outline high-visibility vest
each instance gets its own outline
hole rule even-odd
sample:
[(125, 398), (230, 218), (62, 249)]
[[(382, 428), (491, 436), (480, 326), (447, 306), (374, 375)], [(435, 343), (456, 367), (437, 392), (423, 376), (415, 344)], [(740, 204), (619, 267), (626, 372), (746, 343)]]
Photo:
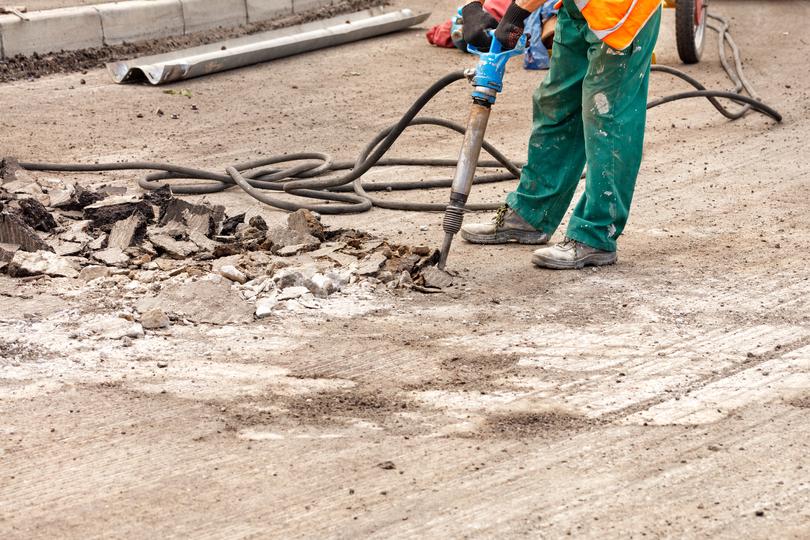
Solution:
[(657, 10), (663, 0), (575, 0), (575, 3), (585, 19), (589, 27), (598, 38), (614, 49), (622, 50), (628, 47), (648, 21)]

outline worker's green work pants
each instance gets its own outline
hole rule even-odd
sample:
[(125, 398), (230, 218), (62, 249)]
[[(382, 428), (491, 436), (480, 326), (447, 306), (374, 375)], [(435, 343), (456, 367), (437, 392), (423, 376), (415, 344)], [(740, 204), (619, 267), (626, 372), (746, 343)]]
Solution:
[(622, 233), (626, 223), (642, 155), (651, 57), (658, 34), (661, 14), (659, 8), (629, 47), (622, 51), (617, 51), (604, 44), (591, 32), (573, 0), (565, 0), (558, 16), (549, 73), (535, 92), (533, 107), (533, 130), (529, 141), (528, 158), (516, 190), (508, 195), (507, 204), (532, 226), (551, 235), (558, 227), (571, 201), (584, 167), (587, 163), (586, 188), (574, 210), (568, 226), (567, 237), (601, 250), (616, 251), (616, 238)]

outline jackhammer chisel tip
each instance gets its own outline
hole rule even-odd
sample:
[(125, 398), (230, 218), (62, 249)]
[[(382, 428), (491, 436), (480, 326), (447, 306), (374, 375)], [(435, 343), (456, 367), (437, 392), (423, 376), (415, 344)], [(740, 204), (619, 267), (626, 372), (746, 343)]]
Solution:
[(444, 270), (449, 252), (450, 247), (454, 236), (452, 233), (446, 233), (441, 247), (440, 252), (439, 260), (437, 266), (440, 270)]

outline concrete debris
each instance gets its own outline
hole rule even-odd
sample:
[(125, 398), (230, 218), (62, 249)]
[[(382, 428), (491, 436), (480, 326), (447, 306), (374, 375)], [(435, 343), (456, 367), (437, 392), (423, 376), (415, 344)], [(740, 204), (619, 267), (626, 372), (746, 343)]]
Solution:
[[(168, 186), (140, 195), (126, 195), (126, 189), (109, 186), (94, 191), (52, 179), (33, 180), (14, 178), (13, 182), (43, 185), (46, 194), (61, 191), (58, 207), (46, 207), (29, 196), (21, 198), (0, 188), (0, 264), (11, 276), (44, 275), (77, 277), (94, 287), (113, 286), (129, 299), (151, 292), (157, 295), (141, 299), (140, 313), (160, 308), (188, 321), (224, 324), (266, 317), (281, 306), (293, 309), (322, 307), (321, 301), (356, 283), (365, 294), (379, 288), (411, 288), (428, 292), (447, 285), (427, 270), (437, 253), (428, 246), (398, 246), (352, 229), (331, 230), (323, 225), (318, 214), (303, 209), (288, 215), (286, 226), (269, 226), (261, 216), (254, 216), (245, 223), (245, 214), (227, 217), (223, 207), (177, 199)], [(118, 283), (121, 272), (128, 272), (131, 281)], [(150, 272), (149, 280), (138, 280), (138, 274)], [(19, 256), (20, 251), (37, 255)], [(115, 284), (103, 285), (115, 277)]]
[(275, 297), (265, 297), (260, 299), (256, 302), (256, 306), (255, 313), (256, 318), (261, 319), (265, 318), (272, 314), (274, 310), (278, 304), (278, 299)]
[(43, 275), (54, 277), (66, 277), (71, 278), (78, 277), (79, 272), (69, 260), (54, 253), (49, 251), (41, 251), (29, 252), (20, 250), (15, 252), (7, 268), (8, 274), (12, 277), (19, 277)]
[(305, 278), (300, 271), (291, 269), (283, 270), (275, 275), (274, 279), (278, 288), (283, 289), (295, 286), (304, 286)]
[(299, 298), (311, 292), (306, 286), (293, 286), (285, 288), (281, 291), (277, 297), (277, 301), (281, 301), (295, 299)]
[(158, 308), (181, 318), (197, 323), (219, 324), (217, 325), (245, 323), (252, 321), (254, 317), (254, 308), (243, 300), (235, 289), (231, 288), (231, 281), (221, 279), (203, 279), (181, 284), (173, 284), (163, 287), (156, 296), (143, 298), (137, 303), (137, 310), (142, 313)]
[(78, 278), (86, 282), (96, 279), (109, 277), (111, 273), (109, 268), (105, 266), (94, 265), (90, 265), (83, 268), (79, 273)]
[(402, 271), (398, 278), (398, 287), (403, 288), (410, 288), (413, 284), (413, 280), (411, 274), (407, 271)]
[(113, 224), (109, 233), (107, 243), (108, 247), (112, 248), (125, 249), (138, 243), (145, 237), (147, 221), (145, 217), (139, 213), (134, 213), (128, 217), (118, 221)]
[[(249, 222), (249, 226), (257, 230), (262, 231), (267, 231), (268, 227), (266, 221), (262, 217), (257, 215), (250, 218)], [(244, 213), (242, 216), (244, 217)]]
[(112, 266), (123, 267), (127, 266), (131, 258), (119, 248), (112, 247), (97, 251), (92, 254), (92, 259), (108, 266)]
[(311, 246), (307, 244), (293, 244), (295, 245), (286, 246), (278, 249), (276, 253), (280, 256), (286, 257), (296, 255), (305, 251)]
[(177, 230), (172, 230), (156, 229), (148, 233), (148, 239), (158, 250), (167, 256), (174, 259), (184, 259), (188, 258), (199, 251), (199, 247), (193, 242), (182, 239), (182, 233), (178, 233)]
[(169, 318), (163, 310), (158, 308), (156, 308), (145, 312), (141, 315), (140, 322), (143, 328), (148, 330), (152, 330), (166, 328), (170, 327), (170, 322)]
[(50, 244), (56, 254), (63, 256), (78, 255), (83, 251), (85, 245), (77, 242), (62, 241), (61, 239), (52, 240)]
[(387, 261), (387, 257), (382, 252), (376, 252), (371, 254), (359, 261), (359, 266), (356, 274), (363, 276), (375, 274), (379, 271), (383, 264)]
[(219, 234), (225, 214), (225, 208), (219, 205), (213, 207), (206, 204), (194, 204), (178, 198), (171, 198), (162, 210), (159, 223), (162, 227), (171, 222), (181, 223), (186, 226), (190, 232), (193, 231), (208, 237)]
[(314, 237), (321, 241), (325, 240), (325, 229), (317, 215), (311, 211), (304, 209), (300, 209), (288, 215), (287, 222), (287, 228), (304, 236), (309, 235)]
[(422, 285), (429, 288), (442, 289), (451, 286), (453, 283), (453, 278), (446, 272), (434, 266), (428, 266), (421, 273)]
[(286, 247), (295, 246), (295, 253), (317, 249), (320, 245), (320, 240), (312, 235), (305, 232), (297, 231), (285, 227), (279, 226), (271, 229), (267, 231), (264, 241), (261, 246), (262, 248), (277, 254), (281, 249)]
[(304, 282), (304, 286), (316, 297), (324, 298), (340, 290), (341, 286), (341, 282), (331, 277), (320, 273), (316, 273)]
[(85, 330), (101, 339), (111, 339), (116, 340), (133, 339), (137, 339), (144, 336), (144, 330), (142, 325), (126, 318), (118, 317), (109, 317), (109, 318), (86, 324)]
[(220, 268), (219, 273), (223, 276), (230, 280), (238, 283), (243, 284), (247, 281), (247, 276), (241, 271), (234, 266), (230, 265), (225, 265)]
[(44, 193), (41, 187), (37, 183), (32, 180), (16, 180), (3, 184), (3, 189), (8, 193), (18, 196), (22, 196), (35, 199), (43, 205), (49, 205), (50, 199), (48, 195)]

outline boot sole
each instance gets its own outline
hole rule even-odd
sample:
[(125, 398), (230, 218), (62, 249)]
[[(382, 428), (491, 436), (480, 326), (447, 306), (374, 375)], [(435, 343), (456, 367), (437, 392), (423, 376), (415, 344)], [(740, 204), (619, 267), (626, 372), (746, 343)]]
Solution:
[(545, 257), (541, 255), (532, 255), (532, 263), (537, 266), (543, 268), (559, 270), (572, 269), (580, 269), (589, 266), (603, 266), (615, 264), (618, 259), (616, 252), (610, 252), (606, 253), (593, 253), (572, 261), (561, 261)]
[(548, 244), (548, 236), (542, 233), (523, 231), (506, 230), (487, 235), (481, 235), (467, 232), (462, 229), (460, 234), (463, 239), (471, 243), (478, 244), (497, 244), (514, 243), (532, 245)]

